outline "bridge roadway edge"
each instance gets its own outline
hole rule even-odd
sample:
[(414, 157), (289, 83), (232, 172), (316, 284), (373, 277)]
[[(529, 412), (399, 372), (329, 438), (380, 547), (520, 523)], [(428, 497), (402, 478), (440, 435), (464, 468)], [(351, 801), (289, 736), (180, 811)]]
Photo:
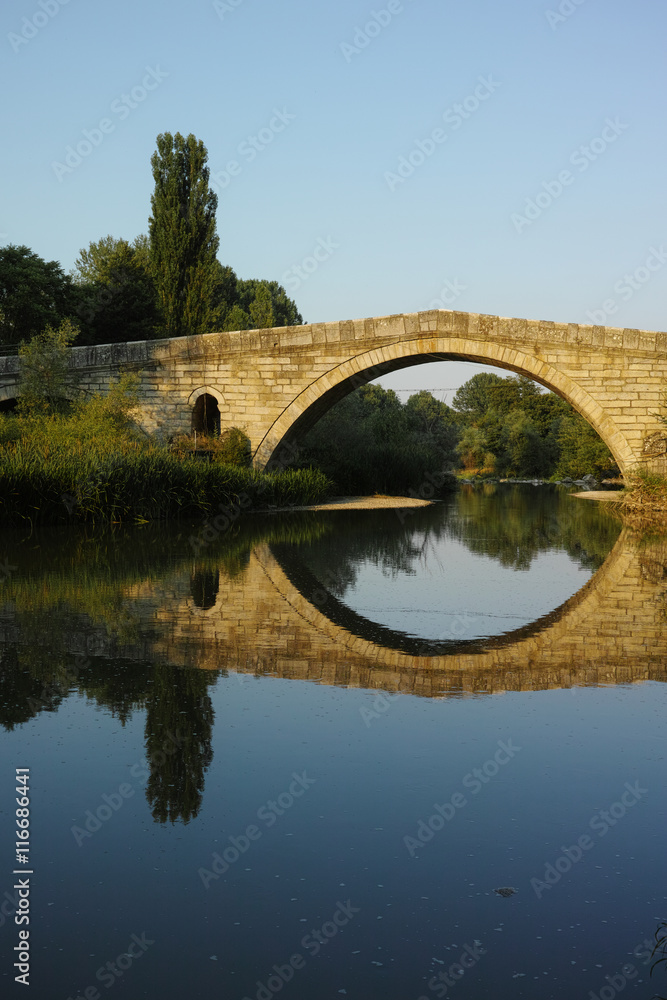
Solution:
[[(123, 371), (135, 370), (141, 375), (139, 421), (147, 432), (164, 437), (189, 430), (193, 401), (209, 386), (221, 403), (221, 426), (247, 426), (257, 467), (263, 467), (309, 422), (308, 411), (312, 406), (311, 423), (348, 390), (390, 370), (439, 358), (472, 360), (528, 375), (567, 399), (599, 432), (625, 472), (642, 465), (656, 472), (667, 473), (667, 436), (658, 416), (667, 368), (667, 333), (508, 318), (443, 309), (382, 317), (159, 340), (72, 348), (72, 363), (82, 376), (83, 388), (90, 392), (103, 390)], [(0, 357), (0, 400), (17, 395), (18, 357)]]

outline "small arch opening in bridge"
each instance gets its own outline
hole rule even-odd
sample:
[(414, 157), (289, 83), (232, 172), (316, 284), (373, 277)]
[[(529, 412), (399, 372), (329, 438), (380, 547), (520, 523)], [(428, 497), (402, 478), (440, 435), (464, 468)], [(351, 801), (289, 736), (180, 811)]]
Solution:
[(18, 406), (18, 399), (14, 397), (0, 400), (0, 413), (11, 413), (16, 411)]
[(203, 435), (216, 436), (220, 435), (220, 412), (217, 399), (209, 393), (204, 393), (197, 398), (192, 411), (192, 431)]

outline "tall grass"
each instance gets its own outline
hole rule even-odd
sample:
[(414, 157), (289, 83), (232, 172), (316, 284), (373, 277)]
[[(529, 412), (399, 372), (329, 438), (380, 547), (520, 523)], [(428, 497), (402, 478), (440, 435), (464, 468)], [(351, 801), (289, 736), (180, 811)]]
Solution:
[(0, 521), (16, 523), (27, 520), (36, 523), (146, 521), (205, 514), (243, 499), (245, 509), (309, 504), (321, 501), (331, 490), (331, 483), (323, 473), (309, 470), (264, 474), (252, 469), (217, 463), (207, 464), (188, 458), (182, 458), (152, 444), (128, 426), (104, 413), (96, 415), (82, 411), (68, 417), (25, 418), (9, 417), (0, 418)]
[(627, 513), (648, 516), (661, 515), (667, 518), (667, 477), (644, 470), (640, 470), (628, 476), (628, 487), (620, 500), (622, 507)]

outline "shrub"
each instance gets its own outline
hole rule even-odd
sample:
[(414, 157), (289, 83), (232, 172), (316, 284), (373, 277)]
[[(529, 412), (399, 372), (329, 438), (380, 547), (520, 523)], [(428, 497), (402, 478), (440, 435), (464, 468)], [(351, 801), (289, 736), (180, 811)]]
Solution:
[(191, 456), (195, 451), (210, 454), (211, 461), (241, 467), (251, 467), (251, 443), (247, 435), (240, 428), (234, 427), (226, 430), (219, 436), (211, 436), (202, 434), (192, 435), (179, 435), (173, 438), (170, 444), (170, 451), (181, 460)]

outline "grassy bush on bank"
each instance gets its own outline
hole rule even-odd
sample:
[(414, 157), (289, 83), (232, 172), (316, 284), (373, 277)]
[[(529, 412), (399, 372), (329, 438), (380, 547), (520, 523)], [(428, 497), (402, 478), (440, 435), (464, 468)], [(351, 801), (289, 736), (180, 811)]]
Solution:
[(637, 473), (629, 475), (627, 488), (620, 500), (622, 506), (625, 512), (634, 515), (651, 517), (657, 515), (667, 516), (667, 477), (641, 470)]
[(0, 419), (0, 522), (17, 523), (27, 520), (38, 523), (147, 521), (209, 514), (223, 505), (234, 505), (243, 496), (245, 509), (317, 503), (330, 493), (331, 483), (323, 473), (309, 469), (265, 474), (249, 468), (218, 462), (204, 463), (150, 443), (108, 399), (94, 398), (76, 406), (69, 415), (7, 416)]

